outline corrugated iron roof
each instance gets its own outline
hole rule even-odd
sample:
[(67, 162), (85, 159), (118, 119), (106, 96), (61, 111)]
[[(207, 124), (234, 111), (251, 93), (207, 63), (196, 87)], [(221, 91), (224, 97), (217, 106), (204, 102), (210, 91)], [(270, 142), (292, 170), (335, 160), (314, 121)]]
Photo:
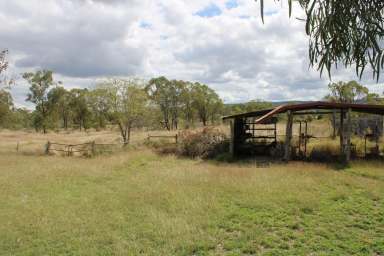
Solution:
[(384, 115), (384, 105), (365, 104), (343, 103), (329, 102), (317, 101), (315, 102), (311, 102), (296, 104), (290, 104), (278, 106), (275, 108), (256, 111), (250, 112), (234, 115), (223, 117), (223, 120), (238, 118), (259, 117), (255, 122), (257, 124), (261, 124), (269, 119), (275, 115), (283, 113), (289, 111), (299, 111), (315, 109), (337, 109), (341, 110), (346, 109), (351, 109), (352, 111), (364, 113)]

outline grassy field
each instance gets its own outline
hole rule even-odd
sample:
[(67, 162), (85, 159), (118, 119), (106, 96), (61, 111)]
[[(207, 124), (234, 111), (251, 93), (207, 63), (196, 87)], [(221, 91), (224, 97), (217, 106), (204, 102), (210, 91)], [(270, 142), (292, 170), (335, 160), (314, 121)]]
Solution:
[[(275, 164), (265, 168), (256, 168), (255, 163), (222, 163), (197, 160), (180, 159), (173, 156), (159, 156), (147, 149), (140, 147), (111, 155), (104, 155), (93, 158), (61, 157), (14, 153), (8, 150), (13, 148), (14, 141), (21, 138), (36, 147), (47, 140), (47, 136), (27, 134), (23, 135), (4, 132), (0, 136), (3, 142), (0, 154), (0, 255), (252, 255), (256, 254), (279, 255), (384, 255), (384, 170), (382, 162), (353, 162), (351, 168), (339, 171), (325, 165), (305, 163)], [(91, 133), (85, 138), (78, 133), (56, 138), (72, 141), (76, 136), (84, 141), (89, 139), (110, 140), (113, 135)]]

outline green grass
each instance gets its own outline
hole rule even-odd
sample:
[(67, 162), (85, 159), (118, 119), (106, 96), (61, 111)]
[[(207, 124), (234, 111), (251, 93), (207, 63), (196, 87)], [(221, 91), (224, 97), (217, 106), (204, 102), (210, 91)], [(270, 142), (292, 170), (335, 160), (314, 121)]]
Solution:
[(255, 254), (280, 255), (384, 255), (384, 164), (377, 162), (354, 162), (349, 170), (337, 171), (325, 165), (298, 163), (283, 165), (274, 164), (269, 168), (257, 168), (252, 164), (226, 164), (180, 159), (170, 156), (159, 156), (146, 150), (135, 150), (114, 155), (102, 156), (91, 159), (18, 155), (6, 153), (0, 154), (0, 255), (226, 255), (251, 255)]

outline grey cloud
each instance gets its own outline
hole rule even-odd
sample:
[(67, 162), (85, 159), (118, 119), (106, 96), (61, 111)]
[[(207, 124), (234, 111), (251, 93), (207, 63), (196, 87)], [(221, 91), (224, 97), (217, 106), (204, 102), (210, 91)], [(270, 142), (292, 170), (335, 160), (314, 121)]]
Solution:
[(146, 52), (135, 46), (126, 45), (125, 40), (126, 33), (130, 24), (135, 20), (135, 14), (128, 18), (115, 16), (111, 13), (103, 14), (103, 11), (93, 13), (86, 9), (89, 8), (73, 4), (80, 9), (75, 10), (68, 7), (63, 7), (63, 16), (51, 17), (41, 17), (37, 18), (33, 16), (25, 17), (27, 26), (18, 25), (10, 22), (13, 29), (11, 33), (6, 29), (0, 28), (0, 36), (4, 45), (12, 51), (18, 52), (22, 53), (22, 57), (16, 63), (16, 67), (23, 68), (37, 67), (51, 69), (65, 76), (83, 77), (92, 76), (119, 75), (133, 75), (141, 72), (143, 62)]
[(262, 48), (254, 48), (244, 45), (237, 41), (230, 41), (224, 40), (216, 44), (214, 43), (208, 43), (203, 46), (197, 46), (191, 47), (181, 52), (175, 54), (176, 59), (183, 62), (196, 62), (209, 67), (209, 72), (202, 78), (210, 82), (227, 82), (220, 76), (231, 70), (235, 71), (243, 78), (251, 78), (256, 76), (256, 71), (261, 69), (263, 62), (262, 60), (268, 57)]
[[(135, 75), (145, 77), (156, 75), (163, 75), (173, 78), (202, 82), (211, 86), (228, 102), (237, 102), (255, 99), (275, 100), (296, 99), (319, 99), (325, 94), (329, 80), (325, 73), (321, 79), (318, 72), (308, 68), (307, 39), (304, 33), (304, 24), (289, 18), (285, 12), (268, 17), (264, 26), (258, 17), (251, 16), (247, 19), (238, 19), (239, 15), (250, 15), (249, 10), (241, 13), (243, 6), (236, 8), (239, 13), (234, 16), (226, 12), (208, 20), (192, 14), (206, 5), (206, 1), (201, 0), (192, 2), (184, 0), (57, 0), (46, 1), (36, 0), (20, 0), (0, 1), (0, 48), (9, 48), (11, 56), (15, 56), (14, 66), (18, 70), (41, 68), (53, 69), (65, 85), (83, 87), (90, 86), (96, 78), (115, 75), (124, 76)], [(334, 80), (344, 80), (357, 79), (351, 69), (339, 69), (333, 76)], [(14, 90), (16, 101), (24, 100), (27, 87), (21, 86)], [(368, 74), (361, 83), (373, 83)], [(139, 26), (144, 21), (152, 26), (145, 29)], [(220, 0), (212, 0), (218, 5)]]

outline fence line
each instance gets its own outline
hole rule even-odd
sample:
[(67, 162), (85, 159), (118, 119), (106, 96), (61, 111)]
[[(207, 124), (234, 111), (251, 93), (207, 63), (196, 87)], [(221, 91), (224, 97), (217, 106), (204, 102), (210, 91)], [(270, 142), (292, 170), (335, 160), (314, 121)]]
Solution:
[[(115, 143), (117, 144), (108, 143), (110, 144), (104, 143), (97, 144), (95, 141), (85, 143), (77, 144), (68, 144), (52, 142), (48, 141), (46, 145), (45, 146), (45, 154), (49, 154), (56, 151), (57, 152), (65, 152), (67, 156), (70, 156), (74, 154), (72, 153), (80, 153), (85, 152), (89, 154), (90, 155), (95, 155), (97, 151), (95, 147), (102, 146), (113, 146), (126, 145), (123, 143)], [(57, 148), (53, 147), (56, 145), (57, 146), (62, 146), (65, 148)], [(78, 147), (84, 147), (82, 148), (76, 148)], [(110, 152), (113, 150), (109, 150)], [(107, 150), (102, 150), (105, 151)]]
[[(112, 147), (122, 147), (128, 144), (122, 142), (112, 143), (97, 143), (93, 141), (82, 143), (75, 144), (58, 142), (51, 141), (47, 141), (43, 147), (43, 153), (47, 155), (51, 154), (55, 152), (59, 152), (63, 153), (62, 155), (70, 156), (76, 153), (85, 153), (83, 154), (91, 156), (101, 152), (113, 152), (115, 148)], [(177, 145), (179, 138), (178, 134), (172, 135), (152, 135), (148, 134), (147, 141), (151, 141), (151, 139), (162, 138), (174, 139), (174, 140)], [(23, 152), (24, 146), (23, 142), (17, 141), (14, 148), (17, 153)]]

